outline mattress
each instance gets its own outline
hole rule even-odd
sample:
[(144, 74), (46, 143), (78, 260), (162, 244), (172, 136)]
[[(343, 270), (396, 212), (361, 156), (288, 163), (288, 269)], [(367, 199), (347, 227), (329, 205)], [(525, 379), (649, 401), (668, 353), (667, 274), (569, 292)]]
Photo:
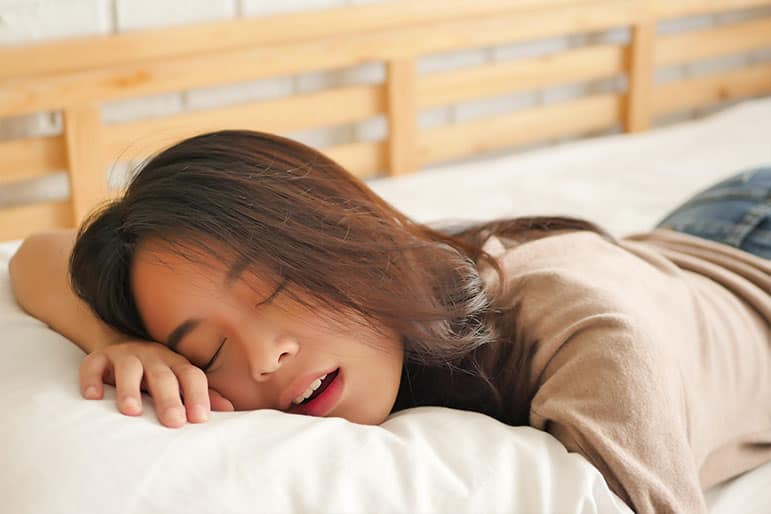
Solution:
[(671, 209), (695, 192), (735, 172), (762, 164), (771, 164), (771, 97), (742, 103), (706, 118), (635, 135), (617, 135), (554, 146), (522, 154), (433, 168), (414, 175), (372, 181), (368, 184), (380, 195), (407, 214), (421, 221), (461, 219), (488, 219), (501, 216), (560, 214), (582, 217), (599, 223), (617, 236), (650, 229)]
[[(214, 413), (208, 423), (175, 430), (159, 426), (148, 398), (141, 418), (123, 417), (114, 408), (114, 391), (109, 387), (103, 401), (83, 401), (79, 396), (77, 371), (82, 351), (15, 307), (5, 265), (19, 242), (0, 243), (0, 346), (5, 359), (0, 360), (0, 399), (5, 409), (0, 434), (4, 447), (0, 477), (0, 504), (5, 512), (153, 513), (240, 512), (476, 512), (629, 513), (629, 509), (610, 492), (600, 474), (580, 455), (569, 453), (550, 435), (528, 427), (508, 427), (480, 414), (428, 407), (399, 412), (377, 427), (360, 426), (340, 419), (318, 419), (272, 411)], [(411, 176), (371, 181), (370, 186), (385, 199), (418, 220), (431, 223), (535, 214), (563, 214), (591, 219), (619, 236), (649, 229), (674, 206), (710, 183), (749, 167), (771, 163), (771, 98), (742, 103), (708, 118), (638, 135), (619, 135), (556, 146), (522, 154), (435, 168)], [(711, 513), (766, 513), (771, 502), (771, 463), (706, 492)]]

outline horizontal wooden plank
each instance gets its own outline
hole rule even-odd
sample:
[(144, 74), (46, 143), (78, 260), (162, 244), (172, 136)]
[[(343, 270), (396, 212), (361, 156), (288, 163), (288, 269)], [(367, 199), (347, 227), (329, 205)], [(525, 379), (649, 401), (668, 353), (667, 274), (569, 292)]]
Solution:
[(454, 0), (450, 2), (443, 0), (402, 0), (378, 4), (305, 11), (300, 13), (280, 14), (137, 31), (107, 36), (73, 38), (51, 42), (0, 47), (0, 79), (47, 73), (68, 72), (119, 65), (144, 60), (154, 60), (252, 46), (265, 46), (377, 31), (391, 30), (413, 25), (467, 19), (494, 13), (552, 8), (572, 4), (585, 4), (594, 0)]
[(419, 148), (421, 165), (429, 164), (478, 154), (516, 145), (530, 144), (555, 138), (568, 136), (611, 127), (621, 121), (622, 98), (618, 95), (598, 95), (569, 102), (561, 103), (500, 116), (434, 128), (421, 134)]
[[(138, 31), (106, 36), (69, 38), (57, 41), (0, 47), (0, 79), (24, 76), (66, 72), (128, 64), (146, 60), (162, 60), (205, 52), (215, 52), (240, 48), (302, 42), (315, 39), (394, 30), (414, 25), (443, 23), (454, 20), (465, 20), (490, 14), (531, 12), (535, 10), (551, 10), (554, 17), (560, 17), (559, 8), (590, 4), (593, 0), (455, 0), (451, 2), (444, 0), (401, 0), (384, 3), (237, 19)], [(659, 0), (648, 3), (650, 14), (659, 18), (669, 18), (771, 5), (771, 0)]]
[(659, 85), (655, 87), (653, 111), (656, 116), (710, 105), (723, 101), (735, 100), (753, 96), (771, 93), (771, 64), (763, 64), (732, 72), (728, 72), (689, 79)]
[(571, 5), (560, 9), (560, 17), (547, 10), (487, 17), (461, 22), (441, 24), (310, 42), (205, 54), (67, 74), (52, 74), (48, 76), (6, 80), (0, 86), (0, 117), (59, 109), (71, 104), (105, 101), (258, 79), (355, 65), (360, 63), (482, 47), (518, 41), (604, 29), (629, 23), (637, 15), (636, 0), (598, 0), (582, 5)]
[(385, 170), (387, 166), (387, 148), (384, 141), (376, 141), (374, 142), (361, 142), (330, 147), (321, 150), (328, 156), (337, 162), (352, 174), (362, 179), (369, 178)]
[(668, 66), (697, 60), (717, 57), (771, 47), (771, 18), (766, 18), (753, 21), (704, 30), (659, 36), (655, 48), (655, 66)]
[(476, 98), (537, 89), (550, 86), (597, 79), (613, 76), (625, 72), (625, 56), (623, 47), (611, 45), (600, 45), (541, 57), (491, 64), (447, 72), (425, 75), (418, 78), (417, 98), (419, 107), (427, 108), (454, 103)]
[(149, 155), (166, 146), (180, 140), (197, 134), (224, 129), (245, 129), (283, 133), (363, 120), (385, 113), (385, 91), (382, 85), (364, 85), (341, 88), (271, 100), (252, 102), (222, 108), (205, 110), (177, 115), (167, 118), (159, 118), (105, 126), (103, 131), (107, 140), (105, 154), (110, 161), (120, 158), (136, 159)]
[(651, 15), (656, 18), (661, 19), (683, 17), (695, 15), (715, 13), (759, 7), (771, 5), (771, 0), (679, 0), (675, 1), (671, 0), (650, 0), (648, 7)]
[[(387, 169), (387, 149), (385, 141), (366, 141), (337, 145), (319, 150), (325, 154), (355, 176), (364, 179), (372, 177)], [(119, 188), (111, 192), (110, 198), (118, 198), (122, 192)], [(120, 159), (128, 159), (125, 153)], [(175, 141), (168, 141), (167, 144), (171, 144)]]
[(21, 239), (35, 232), (59, 228), (72, 228), (72, 218), (71, 204), (69, 200), (49, 202), (0, 209), (0, 241)]
[(0, 184), (37, 178), (65, 170), (67, 166), (66, 159), (66, 152), (63, 138), (59, 136), (49, 137), (28, 138), (0, 141), (0, 159), (2, 159), (2, 168), (0, 168)]

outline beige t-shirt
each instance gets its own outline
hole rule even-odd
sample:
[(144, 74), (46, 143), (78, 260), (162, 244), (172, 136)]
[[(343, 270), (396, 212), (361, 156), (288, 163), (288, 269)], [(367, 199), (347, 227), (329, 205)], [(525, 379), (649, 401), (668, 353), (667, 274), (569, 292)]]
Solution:
[[(526, 392), (530, 395), (529, 421), (532, 426), (549, 431), (571, 451), (581, 453), (601, 471), (611, 488), (638, 513), (706, 513), (702, 490), (771, 459), (771, 262), (731, 247), (664, 229), (625, 238), (615, 245), (592, 232), (562, 233), (516, 246), (494, 236), (487, 241), (484, 248), (499, 259), (506, 278), (498, 290), (490, 268), (481, 273), (498, 295), (497, 305), (512, 317), (521, 341), (529, 341)], [(497, 385), (505, 392), (506, 378)]]

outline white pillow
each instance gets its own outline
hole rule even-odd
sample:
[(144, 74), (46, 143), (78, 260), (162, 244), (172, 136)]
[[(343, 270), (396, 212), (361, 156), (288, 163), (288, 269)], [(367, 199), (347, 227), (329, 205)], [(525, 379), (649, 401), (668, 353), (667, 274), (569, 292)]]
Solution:
[(510, 427), (479, 414), (440, 408), (417, 408), (393, 415), (380, 427), (357, 425), (338, 418), (322, 419), (271, 411), (214, 413), (208, 423), (170, 430), (158, 424), (149, 398), (142, 417), (133, 418), (120, 415), (114, 404), (114, 389), (108, 386), (104, 401), (83, 401), (78, 390), (78, 367), (83, 354), (76, 346), (17, 308), (8, 284), (7, 261), (14, 247), (0, 247), (0, 400), (3, 410), (0, 438), (4, 447), (0, 472), (0, 511), (16, 513), (139, 513), (332, 512), (605, 513), (631, 513), (609, 490), (601, 474), (581, 456), (567, 453), (562, 445), (546, 433), (527, 427)]

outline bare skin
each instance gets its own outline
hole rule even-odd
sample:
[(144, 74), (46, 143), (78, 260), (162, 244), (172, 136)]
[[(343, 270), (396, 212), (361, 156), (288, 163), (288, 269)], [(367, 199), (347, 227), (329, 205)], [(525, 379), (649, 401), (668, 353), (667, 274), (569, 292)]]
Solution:
[[(151, 393), (160, 422), (169, 427), (178, 427), (188, 422), (199, 422), (207, 420), (209, 410), (233, 410), (232, 404), (212, 390), (201, 386), (202, 372), (186, 359), (158, 343), (133, 339), (115, 330), (98, 319), (84, 302), (77, 298), (68, 285), (67, 264), (75, 239), (75, 230), (59, 230), (34, 235), (26, 239), (9, 263), (12, 290), (19, 305), (29, 314), (45, 322), (48, 326), (79, 346), (87, 354), (80, 367), (80, 390), (84, 397), (90, 399), (102, 399), (104, 394), (104, 384), (115, 385), (118, 376), (117, 394), (116, 398), (118, 410), (125, 415), (141, 415), (141, 396), (139, 391), (130, 391), (122, 384), (123, 370), (135, 368), (137, 361), (144, 371), (140, 390)], [(181, 407), (180, 390), (191, 392), (189, 398), (197, 398), (196, 404), (206, 405), (204, 413), (187, 408), (187, 420), (167, 416), (170, 407)], [(156, 380), (156, 376), (163, 377), (168, 370), (172, 370), (177, 382), (172, 388)]]
[[(139, 247), (132, 267), (132, 287), (140, 314), (152, 339), (167, 343), (174, 330), (188, 320), (197, 320), (193, 328), (178, 340), (174, 350), (205, 371), (208, 387), (229, 401), (236, 410), (276, 409), (287, 410), (297, 395), (289, 393), (306, 377), (319, 376), (338, 369), (343, 377), (344, 388), (341, 398), (325, 416), (341, 417), (356, 423), (378, 424), (385, 420), (393, 407), (399, 387), (403, 357), (401, 342), (396, 334), (382, 326), (370, 327), (353, 321), (354, 313), (348, 313), (339, 325), (330, 319), (331, 313), (322, 307), (307, 308), (293, 299), (287, 288), (282, 288), (265, 274), (246, 271), (232, 281), (227, 281), (228, 269), (211, 256), (201, 255), (189, 260), (161, 246), (150, 243)], [(141, 377), (139, 366), (135, 366), (125, 376), (127, 390), (135, 391)], [(204, 398), (204, 389), (191, 391), (195, 398)], [(164, 379), (172, 389), (174, 380), (169, 372)], [(303, 291), (291, 290), (301, 296)]]
[[(115, 385), (118, 410), (125, 415), (139, 415), (142, 411), (142, 390), (151, 394), (161, 424), (177, 428), (188, 422), (205, 422), (212, 410), (286, 409), (289, 392), (310, 375), (340, 368), (345, 387), (337, 404), (325, 415), (342, 417), (356, 423), (379, 424), (390, 414), (399, 386), (403, 352), (398, 336), (383, 327), (368, 328), (346, 316), (340, 325), (332, 322), (321, 309), (305, 309), (283, 291), (259, 307), (276, 289), (275, 282), (250, 272), (229, 284), (225, 284), (226, 268), (215, 260), (193, 263), (156, 245), (146, 245), (138, 251), (133, 270), (133, 286), (139, 310), (154, 341), (141, 341), (127, 337), (99, 321), (67, 285), (66, 264), (75, 238), (72, 230), (36, 235), (26, 240), (10, 264), (12, 287), (20, 306), (81, 347), (87, 354), (80, 367), (81, 394), (88, 399), (103, 399), (104, 384)], [(201, 320), (171, 351), (165, 344), (170, 333), (183, 321), (195, 317)], [(201, 368), (220, 347), (218, 355), (206, 374)]]

